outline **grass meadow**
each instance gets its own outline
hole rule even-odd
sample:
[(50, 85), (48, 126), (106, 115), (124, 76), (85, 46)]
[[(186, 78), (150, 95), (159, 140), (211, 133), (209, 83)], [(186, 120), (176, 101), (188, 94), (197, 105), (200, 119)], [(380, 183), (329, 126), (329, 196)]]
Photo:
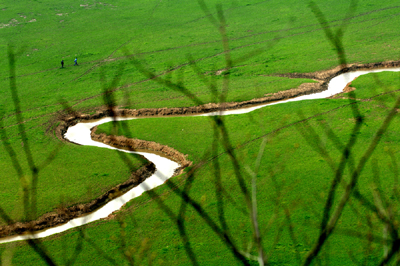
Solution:
[[(228, 74), (222, 71), (227, 67), (221, 36), (197, 1), (117, 1), (102, 3), (87, 0), (77, 1), (7, 1), (0, 2), (0, 128), (2, 136), (0, 147), (0, 207), (15, 221), (29, 220), (60, 207), (87, 202), (128, 178), (131, 171), (139, 168), (145, 163), (139, 156), (131, 156), (132, 166), (128, 167), (116, 152), (62, 142), (54, 136), (57, 117), (65, 112), (65, 104), (82, 113), (94, 113), (97, 108), (104, 106), (104, 89), (112, 86), (117, 106), (130, 109), (193, 106), (198, 105), (181, 93), (147, 78), (132, 63), (133, 58), (140, 61), (145, 68), (168, 80), (181, 83), (203, 103), (219, 102), (203, 78), (214, 84), (220, 93), (229, 76), (229, 91), (225, 101), (238, 102), (297, 87), (310, 79), (288, 79), (277, 74), (304, 73), (330, 69), (338, 65), (337, 51), (326, 38), (324, 30), (311, 10), (308, 1), (224, 1), (221, 6), (226, 22), (226, 32), (233, 65)], [(129, 127), (129, 133), (120, 129), (119, 135), (153, 141), (169, 146), (187, 155), (196, 166), (185, 171), (196, 170), (188, 188), (186, 174), (173, 178), (171, 182), (130, 202), (114, 219), (96, 222), (43, 240), (42, 244), (57, 264), (97, 265), (123, 265), (130, 262), (129, 258), (142, 265), (187, 265), (193, 262), (187, 252), (189, 244), (199, 265), (230, 265), (241, 264), (224, 241), (216, 235), (193, 206), (184, 205), (178, 191), (188, 189), (188, 194), (219, 224), (221, 201), (217, 192), (216, 166), (220, 168), (225, 222), (228, 234), (237, 246), (256, 255), (249, 212), (235, 177), (236, 170), (222, 145), (213, 143), (214, 126), (209, 117), (170, 117), (141, 119), (122, 123)], [(266, 142), (257, 177), (257, 204), (263, 246), (270, 265), (299, 265), (311, 249), (318, 234), (327, 195), (334, 176), (326, 158), (318, 153), (318, 147), (323, 146), (337, 165), (344, 145), (350, 138), (356, 120), (348, 98), (355, 98), (350, 92), (341, 98), (291, 103), (263, 108), (248, 114), (223, 117), (235, 155), (239, 159), (246, 189), (251, 189), (250, 172), (257, 168), (258, 154)], [(348, 1), (330, 1), (315, 1), (333, 30), (347, 24), (342, 41), (348, 63), (370, 63), (399, 59), (400, 49), (396, 28), (399, 24), (400, 7), (396, 1), (360, 1), (350, 18), (345, 18), (350, 6)], [(345, 265), (356, 264), (376, 265), (380, 262), (385, 248), (382, 238), (383, 223), (358, 201), (352, 200), (344, 210), (337, 229), (322, 250), (315, 264)], [(399, 75), (395, 73), (382, 73), (360, 77), (352, 84), (360, 114), (364, 119), (352, 151), (353, 159), (358, 161), (394, 103), (398, 92), (383, 93), (400, 89)], [(397, 135), (399, 122), (396, 116), (363, 171), (358, 183), (358, 190), (370, 201), (376, 201), (376, 194), (384, 195), (385, 202), (398, 202), (396, 191), (392, 190), (396, 183), (399, 145)], [(2, 264), (41, 265), (46, 264), (26, 242), (0, 245)], [(32, 160), (38, 169), (37, 210), (28, 217), (24, 215), (23, 188), (32, 189)], [(10, 68), (8, 52), (11, 48), (16, 54), (15, 76), (18, 100), (10, 93)], [(204, 1), (213, 16), (217, 16), (216, 6), (220, 1)], [(106, 124), (99, 128), (99, 132), (109, 133), (112, 127)], [(173, 216), (184, 220), (184, 237), (177, 221)], [(349, 180), (351, 169), (345, 168), (344, 183)], [(372, 236), (373, 241), (360, 236), (360, 232)], [(332, 140), (327, 129), (332, 129), (336, 137)], [(72, 66), (76, 56), (79, 66)], [(10, 146), (16, 155), (10, 157)], [(340, 185), (337, 194), (345, 190)], [(295, 123), (309, 117), (307, 122)], [(250, 258), (247, 263), (257, 265)]]

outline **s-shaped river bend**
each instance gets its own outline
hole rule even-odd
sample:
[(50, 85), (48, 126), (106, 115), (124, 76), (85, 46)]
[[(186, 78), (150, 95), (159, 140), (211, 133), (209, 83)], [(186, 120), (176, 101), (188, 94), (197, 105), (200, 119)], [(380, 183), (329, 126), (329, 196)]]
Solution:
[[(97, 210), (87, 215), (73, 219), (62, 225), (56, 226), (36, 233), (13, 236), (0, 239), (0, 244), (14, 241), (41, 238), (63, 232), (69, 229), (87, 224), (91, 222), (105, 218), (122, 207), (126, 203), (132, 199), (139, 196), (144, 192), (161, 185), (168, 179), (173, 176), (174, 172), (180, 165), (173, 161), (152, 153), (140, 152), (134, 152), (120, 149), (92, 140), (90, 134), (92, 128), (98, 125), (112, 121), (112, 117), (108, 117), (92, 122), (82, 122), (68, 128), (64, 136), (65, 138), (74, 143), (78, 144), (118, 150), (122, 152), (142, 154), (148, 160), (154, 163), (156, 169), (155, 173), (139, 185), (131, 189), (121, 196), (116, 198)], [(220, 115), (241, 114), (250, 112), (269, 105), (280, 104), (288, 102), (326, 98), (342, 92), (346, 85), (360, 75), (376, 72), (389, 71), (400, 71), (400, 68), (386, 68), (384, 69), (364, 70), (360, 71), (348, 72), (337, 76), (330, 80), (327, 90), (317, 93), (298, 97), (286, 100), (247, 108), (217, 112), (208, 113), (194, 116), (205, 116)], [(117, 120), (127, 120), (136, 118), (117, 118)]]

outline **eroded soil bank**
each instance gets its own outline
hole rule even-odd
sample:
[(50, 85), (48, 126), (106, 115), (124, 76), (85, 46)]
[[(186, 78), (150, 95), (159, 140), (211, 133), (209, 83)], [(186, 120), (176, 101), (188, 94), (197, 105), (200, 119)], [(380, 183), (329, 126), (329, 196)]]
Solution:
[(241, 102), (232, 102), (219, 104), (217, 103), (210, 103), (199, 106), (175, 108), (155, 108), (151, 109), (147, 108), (139, 109), (122, 109), (117, 107), (110, 109), (105, 107), (97, 111), (96, 114), (90, 115), (77, 112), (72, 112), (59, 118), (60, 124), (57, 128), (56, 132), (58, 137), (62, 140), (67, 128), (72, 125), (74, 125), (78, 122), (82, 122), (115, 116), (122, 117), (138, 117), (161, 116), (190, 115), (201, 114), (224, 110), (230, 110), (244, 108), (279, 101), (304, 95), (307, 95), (327, 90), (328, 84), (331, 79), (343, 73), (361, 70), (382, 69), (400, 67), (400, 60), (398, 61), (393, 61), (365, 64), (350, 64), (346, 66), (339, 66), (333, 69), (309, 73), (298, 73), (276, 74), (275, 76), (294, 78), (301, 78), (314, 79), (318, 83), (305, 83), (296, 88), (271, 94), (263, 97)]
[(182, 169), (186, 168), (193, 163), (187, 160), (187, 156), (172, 148), (155, 142), (136, 139), (132, 139), (122, 136), (109, 136), (103, 133), (99, 134), (96, 134), (97, 126), (91, 130), (91, 138), (96, 141), (98, 141), (116, 148), (131, 151), (143, 151), (157, 154), (163, 156), (180, 164), (181, 166), (175, 174), (180, 174)]
[[(161, 116), (190, 115), (201, 114), (224, 110), (230, 110), (250, 107), (279, 101), (304, 95), (307, 95), (327, 90), (328, 84), (331, 79), (343, 73), (360, 70), (380, 69), (400, 67), (400, 61), (391, 61), (387, 62), (366, 64), (351, 64), (344, 67), (340, 66), (330, 70), (314, 72), (315, 73), (298, 73), (278, 74), (274, 76), (279, 76), (293, 78), (303, 78), (314, 79), (318, 83), (305, 83), (296, 88), (276, 93), (259, 98), (237, 103), (227, 103), (219, 104), (211, 103), (199, 106), (192, 107), (174, 108), (136, 109), (102, 108), (92, 115), (85, 114), (71, 111), (67, 114), (60, 116), (58, 120), (59, 124), (56, 129), (56, 135), (61, 140), (65, 142), (64, 135), (69, 127), (81, 122), (116, 116), (123, 117), (138, 117)], [(11, 224), (7, 226), (0, 227), (0, 237), (21, 234), (31, 231), (39, 231), (65, 223), (77, 217), (83, 216), (97, 209), (113, 199), (139, 184), (148, 177), (155, 171), (154, 164), (150, 163), (132, 175), (130, 179), (114, 188), (91, 202), (87, 204), (80, 204), (69, 208), (59, 209), (55, 212), (46, 214), (35, 221)], [(96, 126), (91, 133), (91, 139), (119, 148), (131, 151), (146, 151), (162, 155), (182, 165), (174, 174), (180, 174), (184, 168), (191, 165), (186, 156), (170, 147), (153, 142), (128, 138), (121, 136), (107, 136), (104, 134), (96, 134)]]

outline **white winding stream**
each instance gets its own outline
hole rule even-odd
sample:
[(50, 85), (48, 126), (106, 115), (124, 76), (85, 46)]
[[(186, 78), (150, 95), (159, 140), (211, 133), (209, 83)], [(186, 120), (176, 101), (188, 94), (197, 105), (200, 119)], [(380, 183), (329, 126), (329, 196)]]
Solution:
[[(94, 212), (85, 216), (74, 219), (65, 224), (51, 228), (32, 234), (27, 234), (0, 239), (0, 244), (8, 242), (37, 238), (41, 238), (62, 232), (72, 228), (87, 224), (94, 221), (104, 218), (108, 216), (115, 211), (119, 210), (123, 205), (132, 199), (139, 196), (144, 192), (163, 184), (168, 179), (173, 175), (175, 169), (179, 167), (179, 164), (166, 158), (151, 153), (139, 152), (133, 152), (142, 155), (155, 164), (156, 170), (154, 174), (138, 186), (130, 190), (123, 195), (111, 201)], [(329, 83), (328, 90), (318, 93), (298, 97), (282, 101), (247, 108), (202, 114), (197, 116), (226, 115), (247, 113), (260, 108), (270, 105), (278, 104), (295, 101), (305, 100), (326, 98), (339, 93), (343, 91), (344, 87), (358, 76), (374, 72), (391, 71), (400, 71), (400, 68), (394, 68), (390, 69), (380, 69), (360, 71), (350, 72), (342, 74), (332, 79)], [(118, 149), (99, 142), (93, 141), (90, 136), (90, 129), (97, 125), (112, 121), (112, 118), (108, 117), (97, 121), (85, 123), (79, 123), (76, 125), (68, 128), (65, 138), (77, 144), (113, 149)], [(134, 118), (121, 118), (117, 120), (136, 119)], [(134, 153), (126, 150), (119, 150), (123, 152)]]

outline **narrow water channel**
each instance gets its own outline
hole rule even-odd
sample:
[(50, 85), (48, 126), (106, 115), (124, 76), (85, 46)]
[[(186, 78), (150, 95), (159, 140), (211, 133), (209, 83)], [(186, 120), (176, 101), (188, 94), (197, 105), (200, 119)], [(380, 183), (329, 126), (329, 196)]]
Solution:
[[(55, 234), (60, 233), (72, 228), (84, 225), (89, 223), (106, 217), (118, 210), (126, 203), (132, 199), (139, 196), (144, 192), (161, 185), (174, 174), (175, 169), (179, 167), (179, 164), (164, 157), (159, 156), (155, 154), (143, 152), (134, 152), (118, 149), (100, 142), (93, 141), (90, 136), (90, 129), (98, 125), (112, 121), (112, 118), (108, 117), (97, 121), (91, 122), (79, 123), (74, 126), (69, 127), (64, 137), (70, 141), (77, 144), (117, 150), (123, 152), (140, 154), (155, 164), (156, 169), (155, 173), (138, 186), (133, 188), (120, 197), (116, 198), (94, 212), (82, 217), (76, 218), (65, 224), (34, 233), (9, 237), (0, 239), (0, 244), (14, 241), (46, 237)], [(329, 82), (327, 90), (322, 92), (298, 97), (282, 101), (247, 108), (202, 114), (198, 116), (226, 115), (247, 113), (260, 108), (270, 105), (280, 104), (288, 102), (326, 98), (342, 92), (347, 84), (359, 76), (370, 73), (386, 71), (400, 71), (400, 68), (381, 69), (357, 71), (345, 73), (335, 77)], [(117, 120), (127, 120), (136, 118), (117, 118)]]

